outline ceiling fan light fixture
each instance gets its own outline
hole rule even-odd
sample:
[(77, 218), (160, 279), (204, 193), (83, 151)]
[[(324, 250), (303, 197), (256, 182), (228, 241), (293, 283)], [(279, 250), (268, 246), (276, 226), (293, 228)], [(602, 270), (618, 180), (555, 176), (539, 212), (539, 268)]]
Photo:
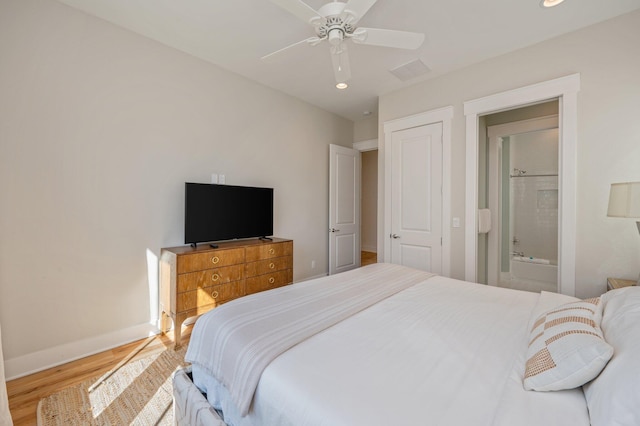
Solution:
[(331, 29), (328, 33), (328, 39), (329, 43), (333, 46), (336, 46), (340, 44), (344, 39), (344, 33), (341, 29), (337, 28), (333, 28), (335, 29)]
[(546, 8), (550, 8), (558, 5), (562, 3), (565, 0), (543, 0), (540, 2), (540, 6)]
[(344, 89), (348, 88), (348, 84), (345, 82), (339, 82), (336, 84), (336, 88), (340, 90), (344, 90)]

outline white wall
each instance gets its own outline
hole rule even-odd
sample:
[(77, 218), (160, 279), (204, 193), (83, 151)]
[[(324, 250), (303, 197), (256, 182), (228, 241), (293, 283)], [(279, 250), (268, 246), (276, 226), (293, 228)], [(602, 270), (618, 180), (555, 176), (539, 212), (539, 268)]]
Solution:
[[(155, 310), (148, 278), (147, 256), (158, 256), (161, 247), (183, 244), (184, 181), (209, 182), (211, 172), (225, 173), (227, 183), (275, 187), (275, 236), (294, 239), (294, 281), (326, 273), (327, 257), (328, 143), (351, 146), (354, 123), (51, 0), (5, 0), (0, 3), (0, 217), (0, 311), (8, 376), (20, 374), (25, 356), (35, 362), (47, 362), (47, 351), (72, 354), (75, 342), (83, 341), (88, 348), (99, 343), (84, 340), (107, 334), (115, 342), (121, 330), (149, 322)], [(35, 361), (27, 355), (46, 353)]]
[[(578, 95), (578, 154), (577, 191), (576, 294), (581, 298), (605, 292), (607, 276), (634, 278), (640, 269), (640, 240), (633, 221), (606, 217), (609, 186), (611, 182), (640, 181), (640, 121), (637, 117), (640, 94), (640, 59), (636, 42), (640, 37), (640, 12), (634, 12), (603, 23), (550, 40), (396, 92), (381, 96), (379, 107), (380, 135), (383, 122), (449, 105), (454, 105), (452, 137), (452, 217), (464, 217), (465, 169), (465, 127), (463, 105), (466, 101), (575, 73), (581, 73), (581, 89)], [(452, 229), (452, 277), (464, 278), (464, 227)]]

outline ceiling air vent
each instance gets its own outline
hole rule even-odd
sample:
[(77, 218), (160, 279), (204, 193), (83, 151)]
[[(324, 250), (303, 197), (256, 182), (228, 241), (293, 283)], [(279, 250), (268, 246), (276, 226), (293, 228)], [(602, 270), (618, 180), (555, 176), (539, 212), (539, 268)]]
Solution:
[(419, 58), (415, 60), (390, 70), (392, 74), (402, 81), (407, 81), (423, 75), (430, 72), (432, 70), (424, 64)]

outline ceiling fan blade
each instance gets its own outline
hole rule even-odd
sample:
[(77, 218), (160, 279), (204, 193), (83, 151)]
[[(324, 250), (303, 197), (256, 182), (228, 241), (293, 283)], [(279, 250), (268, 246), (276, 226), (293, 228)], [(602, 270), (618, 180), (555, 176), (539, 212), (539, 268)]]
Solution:
[(345, 7), (344, 12), (352, 16), (352, 20), (348, 22), (353, 25), (360, 20), (377, 1), (378, 0), (349, 0)]
[(279, 54), (287, 50), (303, 44), (309, 44), (313, 46), (319, 43), (322, 39), (318, 37), (310, 37), (312, 38), (305, 39), (287, 46), (278, 50), (268, 54), (262, 57), (261, 60), (269, 60), (274, 56)]
[(347, 47), (345, 43), (342, 43), (336, 46), (331, 46), (331, 54), (335, 78), (337, 83), (347, 82), (351, 77), (351, 73)]
[(351, 36), (352, 39), (355, 43), (405, 49), (416, 49), (420, 47), (424, 41), (425, 35), (421, 33), (382, 29), (360, 27), (355, 30)]
[(283, 9), (296, 16), (300, 19), (308, 23), (314, 19), (322, 18), (322, 16), (315, 10), (301, 0), (271, 0), (271, 2), (277, 5)]

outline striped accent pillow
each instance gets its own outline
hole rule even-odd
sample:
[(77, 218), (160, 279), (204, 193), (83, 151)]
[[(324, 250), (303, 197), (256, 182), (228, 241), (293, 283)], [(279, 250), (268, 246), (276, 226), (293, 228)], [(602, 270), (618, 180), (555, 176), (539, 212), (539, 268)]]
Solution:
[(551, 391), (576, 388), (594, 379), (602, 370), (613, 355), (613, 348), (604, 340), (600, 325), (602, 310), (599, 297), (561, 305), (542, 314), (533, 324), (531, 331), (524, 377), (524, 386), (526, 390)]

